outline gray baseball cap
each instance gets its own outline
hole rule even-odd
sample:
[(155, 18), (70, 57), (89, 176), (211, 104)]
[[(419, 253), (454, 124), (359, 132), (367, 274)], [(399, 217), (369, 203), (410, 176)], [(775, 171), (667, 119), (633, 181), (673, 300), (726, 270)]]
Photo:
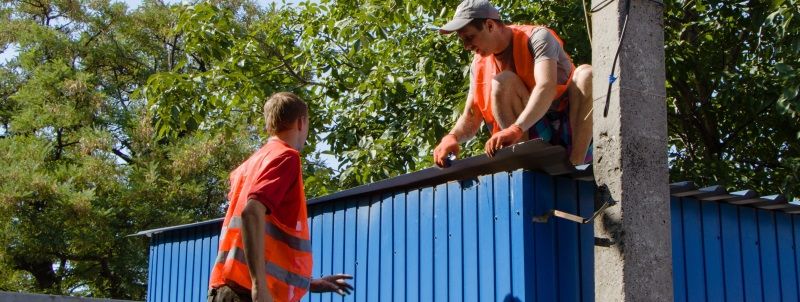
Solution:
[(499, 20), (500, 16), (499, 11), (490, 3), (486, 0), (465, 0), (460, 3), (456, 9), (453, 19), (439, 29), (440, 34), (449, 34), (460, 29), (465, 26), (474, 19), (482, 18)]

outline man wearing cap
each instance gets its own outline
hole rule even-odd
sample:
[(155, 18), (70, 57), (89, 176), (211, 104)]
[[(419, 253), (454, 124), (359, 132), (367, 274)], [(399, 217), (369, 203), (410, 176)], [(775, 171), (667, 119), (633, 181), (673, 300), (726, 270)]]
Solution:
[(576, 68), (563, 48), (563, 43), (553, 30), (543, 26), (529, 25), (507, 25), (500, 21), (499, 11), (486, 0), (464, 0), (457, 8), (452, 20), (440, 28), (440, 34), (456, 33), (466, 49), (475, 53), (471, 66), (470, 89), (464, 110), (449, 134), (443, 137), (434, 151), (434, 162), (441, 167), (445, 166), (445, 160), (449, 153), (458, 154), (459, 144), (474, 137), (483, 120), (493, 134), (485, 145), (485, 152), (492, 157), (498, 149), (528, 139), (540, 138), (545, 141), (566, 147), (570, 162), (576, 165), (591, 162), (592, 119), (590, 115), (592, 107), (592, 71), (590, 65), (582, 65)]

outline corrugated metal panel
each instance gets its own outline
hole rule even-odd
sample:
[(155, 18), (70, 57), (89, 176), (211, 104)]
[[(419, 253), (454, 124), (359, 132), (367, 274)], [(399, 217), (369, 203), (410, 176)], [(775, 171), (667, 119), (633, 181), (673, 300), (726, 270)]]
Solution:
[[(672, 216), (673, 254), (675, 301), (798, 301), (798, 251), (796, 247), (800, 240), (800, 218), (781, 211), (786, 207), (757, 208), (767, 205), (776, 198), (733, 197), (713, 198), (728, 193), (717, 191), (709, 195), (701, 189), (682, 197), (673, 197), (671, 202)], [(728, 198), (735, 201), (748, 200), (748, 206), (727, 203)], [(752, 195), (751, 192), (731, 195)]]
[(593, 301), (593, 230), (591, 225), (581, 226), (568, 221), (554, 219), (546, 224), (533, 224), (530, 219), (555, 207), (584, 214), (592, 212), (594, 187), (591, 183), (519, 170), (512, 172), (504, 172), (407, 191), (385, 192), (310, 206), (312, 246), (315, 257), (314, 277), (335, 273), (354, 274), (354, 295), (343, 298), (333, 294), (310, 294), (304, 301), (561, 301)]
[(147, 301), (194, 301), (198, 302), (207, 300), (207, 292), (210, 270), (216, 257), (218, 246), (218, 238), (221, 226), (221, 220), (214, 223), (199, 224), (192, 227), (156, 233), (152, 235), (150, 248), (148, 280)]

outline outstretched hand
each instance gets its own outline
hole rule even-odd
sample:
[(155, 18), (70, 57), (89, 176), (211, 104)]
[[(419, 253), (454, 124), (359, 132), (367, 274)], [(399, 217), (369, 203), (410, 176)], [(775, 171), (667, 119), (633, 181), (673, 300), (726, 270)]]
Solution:
[(435, 164), (440, 167), (446, 167), (446, 159), (449, 153), (453, 153), (457, 155), (460, 149), (458, 141), (456, 136), (452, 133), (443, 137), (440, 142), (434, 150), (434, 156), (433, 154)]
[(511, 126), (496, 133), (486, 142), (485, 147), (485, 151), (488, 156), (493, 157), (496, 152), (501, 148), (511, 145), (518, 142), (523, 136), (523, 132), (521, 128), (516, 124), (512, 124)]
[(346, 282), (346, 279), (353, 279), (352, 275), (342, 274), (337, 274), (335, 275), (325, 276), (319, 279), (315, 279), (311, 281), (310, 287), (310, 291), (316, 293), (335, 292), (343, 296), (350, 294), (354, 288), (350, 284)]

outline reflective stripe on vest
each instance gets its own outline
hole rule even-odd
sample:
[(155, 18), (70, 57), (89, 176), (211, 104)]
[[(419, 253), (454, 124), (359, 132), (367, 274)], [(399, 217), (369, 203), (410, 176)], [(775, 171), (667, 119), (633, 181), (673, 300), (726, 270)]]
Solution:
[[(311, 241), (293, 236), (285, 232), (281, 229), (273, 224), (269, 220), (265, 224), (265, 231), (267, 235), (278, 241), (285, 243), (289, 247), (296, 250), (304, 252), (312, 252)], [(230, 222), (227, 228), (242, 228), (242, 221), (240, 217), (232, 217)]]
[[(276, 279), (289, 285), (304, 289), (308, 289), (310, 285), (310, 279), (306, 277), (293, 273), (272, 262), (266, 261), (265, 263), (266, 273)], [(237, 261), (246, 266), (247, 263), (244, 251), (234, 246), (230, 251), (220, 251), (216, 259), (216, 263), (224, 263), (229, 260)]]

